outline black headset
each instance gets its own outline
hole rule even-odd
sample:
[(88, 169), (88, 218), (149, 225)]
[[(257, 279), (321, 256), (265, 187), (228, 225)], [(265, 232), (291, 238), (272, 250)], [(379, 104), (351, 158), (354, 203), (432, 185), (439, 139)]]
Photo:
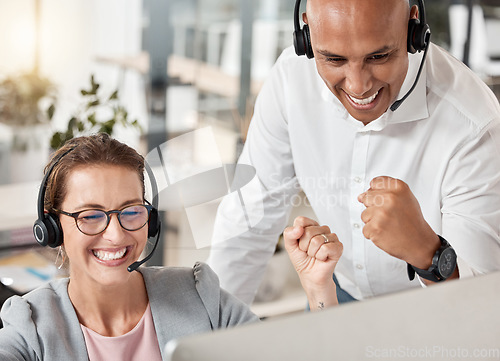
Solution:
[[(419, 8), (419, 19), (410, 19), (408, 25), (407, 50), (410, 53), (419, 52), (426, 49), (429, 42), (430, 34), (430, 28), (426, 21), (425, 8), (423, 0), (418, 0)], [(300, 0), (296, 0), (294, 11), (294, 26), (295, 30), (293, 34), (293, 42), (296, 54), (299, 55), (305, 55), (309, 58), (313, 58), (314, 55), (311, 44), (309, 28), (306, 23), (301, 30), (300, 25)]]
[[(72, 147), (56, 159), (48, 169), (42, 181), (38, 196), (38, 219), (34, 222), (33, 231), (36, 241), (42, 246), (47, 246), (55, 248), (63, 244), (63, 232), (60, 224), (58, 215), (53, 213), (44, 213), (44, 203), (45, 195), (48, 184), (48, 180), (55, 166), (59, 163), (61, 159), (77, 147)], [(158, 213), (158, 190), (154, 175), (148, 164), (144, 161), (144, 165), (151, 183), (153, 197), (152, 204), (153, 207), (149, 215), (148, 228), (148, 237), (154, 237), (158, 235), (161, 227), (161, 222)]]

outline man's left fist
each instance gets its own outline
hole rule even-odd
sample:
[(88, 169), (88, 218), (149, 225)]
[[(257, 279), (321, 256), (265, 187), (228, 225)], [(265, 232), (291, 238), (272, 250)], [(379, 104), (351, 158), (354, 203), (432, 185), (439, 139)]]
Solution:
[(364, 223), (363, 232), (364, 236), (369, 239), (378, 247), (394, 257), (401, 259), (419, 268), (426, 269), (431, 265), (433, 255), (440, 245), (439, 238), (424, 219), (418, 202), (407, 184), (401, 180), (385, 176), (373, 178), (368, 190), (358, 196), (358, 201), (364, 204), (367, 208), (361, 213), (361, 218)]

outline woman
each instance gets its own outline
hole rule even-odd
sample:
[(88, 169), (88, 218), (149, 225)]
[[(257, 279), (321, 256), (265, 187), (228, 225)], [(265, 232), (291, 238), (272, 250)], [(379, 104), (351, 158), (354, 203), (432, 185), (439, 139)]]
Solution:
[(147, 243), (150, 215), (153, 208), (145, 201), (144, 160), (136, 151), (104, 134), (73, 139), (56, 152), (48, 166), (55, 165), (48, 178), (44, 207), (60, 225), (63, 248), (69, 262), (69, 278), (53, 281), (21, 297), (14, 296), (4, 304), (1, 315), (5, 326), (0, 331), (0, 360), (144, 360), (153, 361), (162, 359), (163, 346), (171, 339), (194, 333), (256, 321), (257, 317), (242, 303), (220, 288), (216, 275), (206, 265), (199, 263), (192, 268), (139, 267), (136, 272), (129, 272), (126, 268), (139, 258)]

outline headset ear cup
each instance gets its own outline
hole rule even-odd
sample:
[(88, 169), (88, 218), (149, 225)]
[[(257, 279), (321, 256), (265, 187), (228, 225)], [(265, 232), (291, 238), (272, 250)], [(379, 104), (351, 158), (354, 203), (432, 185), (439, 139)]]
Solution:
[(307, 24), (300, 30), (294, 31), (293, 36), (293, 42), (296, 54), (300, 56), (305, 54), (309, 58), (313, 58), (314, 56), (310, 40), (310, 35), (309, 28)]
[(428, 25), (429, 24), (420, 24), (417, 28), (415, 32), (414, 48), (418, 51), (422, 51), (426, 49), (428, 38), (428, 34), (430, 34), (430, 29)]
[(420, 19), (410, 19), (408, 26), (407, 51), (412, 54), (418, 51), (424, 51), (427, 45), (427, 37), (430, 32), (430, 28), (429, 28), (428, 24), (421, 24)]
[(154, 237), (158, 234), (160, 225), (159, 217), (158, 212), (156, 208), (152, 208), (151, 212), (150, 213), (148, 225), (148, 236), (149, 238)]
[(48, 246), (52, 248), (57, 247), (62, 244), (62, 231), (57, 216), (50, 214), (45, 214), (43, 219), (38, 219), (35, 223), (33, 229), (34, 236), (36, 241), (42, 246)]
[(417, 49), (418, 50), (415, 46), (415, 41), (417, 29), (419, 27), (420, 23), (419, 19), (410, 19), (408, 25), (407, 47), (407, 51), (412, 54), (416, 53)]
[(42, 246), (47, 246), (49, 241), (49, 239), (53, 238), (53, 233), (49, 224), (49, 227), (47, 227), (47, 223), (45, 218), (43, 219), (37, 219), (34, 224), (33, 228), (33, 232), (36, 242)]
[(295, 50), (295, 51), (298, 56), (305, 55), (304, 35), (302, 30), (295, 30), (293, 34), (293, 42)]
[(50, 224), (53, 231), (53, 237), (49, 239), (48, 247), (55, 248), (63, 244), (63, 233), (60, 224), (58, 216), (54, 214), (49, 213), (47, 216), (47, 220)]
[(303, 32), (304, 44), (305, 54), (309, 59), (314, 58), (314, 55), (310, 39), (310, 33), (309, 28), (307, 24), (305, 24), (302, 31)]

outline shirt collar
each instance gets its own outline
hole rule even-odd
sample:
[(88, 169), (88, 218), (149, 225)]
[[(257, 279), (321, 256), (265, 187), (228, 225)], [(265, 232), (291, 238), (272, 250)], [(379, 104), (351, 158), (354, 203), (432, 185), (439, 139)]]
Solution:
[[(426, 95), (426, 63), (424, 65), (420, 78), (414, 90), (395, 112), (389, 109), (381, 116), (365, 126), (360, 122), (352, 117), (337, 98), (328, 88), (319, 75), (317, 77), (321, 84), (322, 90), (321, 95), (324, 100), (333, 104), (335, 110), (341, 118), (354, 122), (359, 131), (366, 131), (381, 130), (388, 124), (392, 124), (408, 122), (423, 119), (428, 117), (428, 113)], [(409, 67), (404, 81), (397, 98), (399, 101), (409, 90), (415, 81), (423, 54), (423, 52), (413, 54), (409, 54)]]

